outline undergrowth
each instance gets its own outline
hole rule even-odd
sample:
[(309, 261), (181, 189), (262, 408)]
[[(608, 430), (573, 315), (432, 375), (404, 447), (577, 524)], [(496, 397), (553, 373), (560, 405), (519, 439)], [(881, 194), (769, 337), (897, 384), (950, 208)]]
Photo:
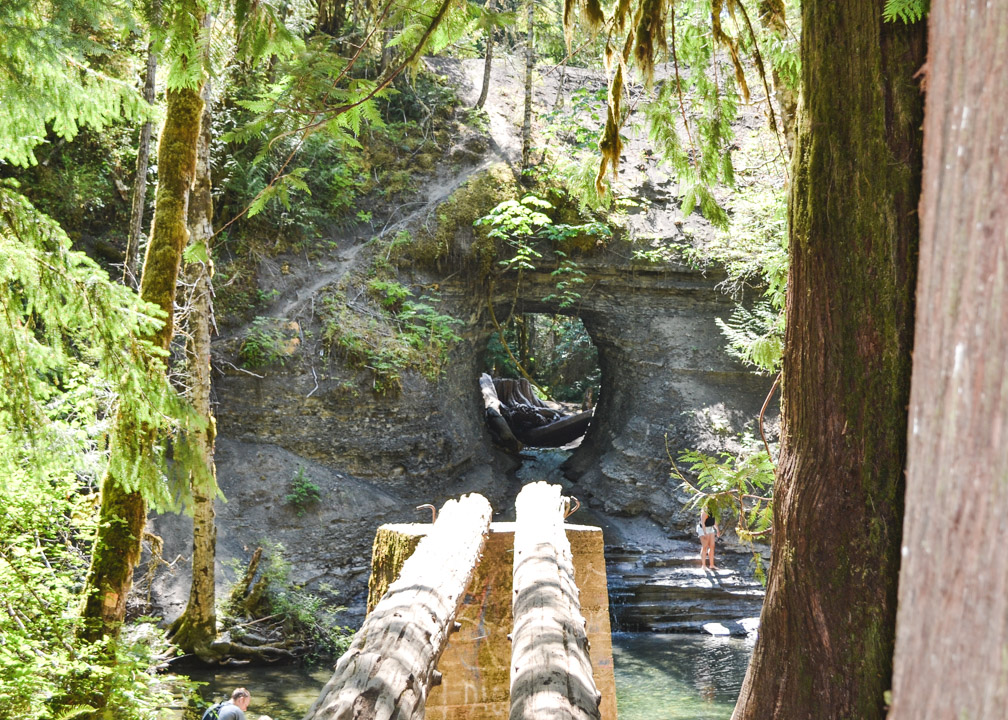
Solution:
[(433, 381), (440, 375), (452, 345), (462, 339), (454, 330), (462, 321), (439, 311), (440, 300), (435, 289), (411, 288), (393, 279), (373, 278), (369, 280), (357, 277), (324, 292), (317, 308), (323, 324), (323, 340), (329, 352), (339, 355), (353, 368), (370, 372), (372, 389), (379, 394), (395, 394), (402, 390), (402, 374), (409, 370), (416, 371)]

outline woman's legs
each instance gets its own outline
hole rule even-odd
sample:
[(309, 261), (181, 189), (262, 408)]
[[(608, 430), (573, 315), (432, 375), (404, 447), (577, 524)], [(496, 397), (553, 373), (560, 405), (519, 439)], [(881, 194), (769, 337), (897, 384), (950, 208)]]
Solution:
[(715, 562), (715, 542), (717, 537), (715, 533), (711, 533), (705, 537), (707, 537), (709, 544), (708, 550), (709, 562), (709, 567), (712, 571), (716, 569)]
[(703, 568), (707, 566), (708, 558), (710, 558), (709, 562), (713, 564), (713, 544), (714, 534), (704, 534), (701, 538), (701, 567)]

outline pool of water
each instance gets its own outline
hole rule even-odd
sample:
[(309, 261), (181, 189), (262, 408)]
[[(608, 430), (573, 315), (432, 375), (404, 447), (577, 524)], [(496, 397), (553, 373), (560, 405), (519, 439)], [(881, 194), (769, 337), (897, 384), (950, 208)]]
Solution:
[[(751, 640), (722, 637), (676, 634), (618, 633), (612, 635), (619, 720), (728, 720), (738, 696), (752, 649)], [(200, 692), (207, 701), (220, 699), (236, 687), (247, 687), (252, 695), (252, 700), (247, 717), (252, 720), (265, 713), (275, 720), (301, 720), (331, 675), (331, 668), (325, 667), (310, 670), (285, 666), (281, 667), (251, 667), (193, 670), (191, 678), (208, 683)]]
[(729, 720), (738, 697), (752, 650), (753, 640), (700, 635), (629, 633), (613, 634), (613, 646), (617, 700), (619, 720)]

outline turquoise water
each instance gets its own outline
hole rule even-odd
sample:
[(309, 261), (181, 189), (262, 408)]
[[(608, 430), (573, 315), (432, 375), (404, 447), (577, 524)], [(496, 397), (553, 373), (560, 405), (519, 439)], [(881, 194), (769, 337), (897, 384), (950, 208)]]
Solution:
[(741, 687), (752, 650), (752, 640), (702, 635), (621, 633), (612, 635), (619, 720), (729, 720)]
[[(677, 634), (619, 633), (612, 635), (619, 720), (729, 720), (743, 680), (752, 647), (750, 641), (731, 638)], [(298, 720), (303, 717), (332, 673), (328, 667), (311, 670), (285, 667), (248, 667), (193, 671), (191, 678), (209, 683), (201, 692), (207, 700), (221, 698), (236, 687), (247, 687), (253, 695), (247, 717), (254, 720), (264, 713), (277, 720)]]

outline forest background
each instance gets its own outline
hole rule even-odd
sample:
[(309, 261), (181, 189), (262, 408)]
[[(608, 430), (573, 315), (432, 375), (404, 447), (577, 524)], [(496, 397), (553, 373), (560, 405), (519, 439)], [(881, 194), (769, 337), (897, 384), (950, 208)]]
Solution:
[[(423, 52), (483, 53), (490, 63), (494, 28), (517, 49), (521, 24), (503, 11), (451, 2), (386, 6), (244, 3), (217, 9), (192, 0), (151, 5), (66, 2), (43, 6), (18, 0), (1, 8), (3, 106), (0, 112), (4, 332), (0, 336), (4, 475), (2, 691), (12, 717), (155, 714), (172, 692), (149, 673), (152, 637), (123, 632), (123, 619), (148, 507), (206, 509), (215, 494), (210, 459), (214, 429), (198, 369), (209, 354), (191, 341), (183, 394), (168, 373), (180, 266), (192, 288), (209, 279), (210, 259), (234, 233), (247, 241), (280, 226), (293, 244), (318, 221), (366, 221), (353, 206), (365, 136), (402, 145), (393, 117), (430, 118), (445, 92), (412, 73)], [(1003, 541), (1006, 395), (1004, 390), (1006, 202), (996, 96), (1008, 86), (1004, 8), (936, 2), (926, 44), (922, 8), (913, 3), (866, 3), (807, 2), (801, 7), (801, 68), (786, 51), (789, 36), (770, 22), (724, 30), (721, 17), (772, 19), (776, 14), (735, 2), (524, 8), (526, 45), (554, 60), (587, 63), (604, 56), (611, 81), (597, 175), (589, 159), (566, 173), (565, 190), (598, 213), (613, 195), (604, 171), (619, 160), (622, 87), (633, 63), (647, 76), (657, 50), (727, 52), (735, 80), (706, 91), (697, 72), (690, 97), (711, 101), (688, 144), (666, 135), (666, 154), (692, 188), (689, 199), (716, 223), (725, 221), (712, 188), (731, 179), (727, 110), (754, 66), (762, 82), (801, 89), (792, 160), (783, 410), (784, 428), (774, 511), (774, 559), (761, 635), (736, 717), (793, 717), (866, 717), (895, 717), (992, 716), (1008, 694), (1000, 673), (970, 672), (981, 661), (1002, 662), (1004, 636), (979, 624), (948, 629), (956, 598), (944, 592), (928, 547), (942, 537), (949, 577), (982, 570), (954, 549), (968, 546), (956, 507), (964, 507), (990, 548)], [(153, 218), (140, 283), (135, 280), (139, 209), (128, 224), (115, 195), (131, 195), (123, 178), (143, 162), (145, 135), (161, 124)], [(185, 642), (204, 643), (215, 611), (204, 602), (174, 631)], [(73, 247), (117, 253), (125, 235), (124, 286)], [(557, 17), (604, 30), (568, 58)], [(656, 127), (674, 127), (677, 108), (666, 94), (687, 87), (681, 82), (655, 88)], [(204, 154), (224, 170), (213, 192), (198, 197), (201, 117)], [(995, 584), (970, 617), (1008, 617)], [(137, 78), (143, 66), (167, 69), (144, 101)], [(304, 153), (317, 153), (333, 171), (318, 188)], [(969, 498), (932, 467), (951, 464), (970, 484)], [(131, 209), (148, 206), (147, 172), (137, 172)], [(929, 47), (927, 110), (915, 80)], [(959, 682), (935, 699), (938, 677), (951, 668)], [(534, 183), (533, 148), (525, 142), (522, 165)], [(207, 308), (188, 313), (194, 327), (210, 320)], [(203, 232), (191, 213), (203, 207)], [(165, 472), (170, 447), (176, 472)]]

